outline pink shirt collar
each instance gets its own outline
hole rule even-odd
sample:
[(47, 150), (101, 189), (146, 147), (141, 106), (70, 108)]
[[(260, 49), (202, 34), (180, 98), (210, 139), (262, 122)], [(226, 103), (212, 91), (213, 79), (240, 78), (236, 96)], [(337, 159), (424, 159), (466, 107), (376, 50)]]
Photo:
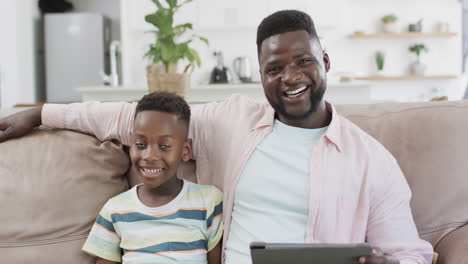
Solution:
[[(327, 130), (324, 136), (327, 140), (326, 142), (335, 146), (338, 151), (342, 153), (342, 143), (340, 129), (341, 125), (339, 116), (335, 109), (335, 107), (330, 103), (326, 101), (326, 106), (327, 110), (331, 113), (332, 117), (331, 121)], [(265, 109), (265, 115), (260, 119), (252, 130), (262, 129), (267, 127), (272, 128), (274, 121), (275, 111), (267, 101), (264, 105)]]

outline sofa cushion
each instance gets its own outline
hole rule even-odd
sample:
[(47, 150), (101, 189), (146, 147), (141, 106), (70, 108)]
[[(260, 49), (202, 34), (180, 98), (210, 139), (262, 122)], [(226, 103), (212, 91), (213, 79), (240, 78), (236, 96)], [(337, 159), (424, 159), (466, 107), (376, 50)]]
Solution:
[(0, 229), (0, 253), (3, 263), (93, 263), (93, 258), (80, 251), (81, 247), (99, 211), (107, 199), (128, 189), (128, 182), (124, 176), (130, 165), (128, 156), (119, 145), (112, 142), (101, 142), (90, 136), (71, 131), (39, 129), (25, 137), (5, 142), (0, 144), (0, 201), (2, 201), (2, 211), (0, 218), (3, 228)]
[(462, 226), (468, 222), (468, 112), (468, 101), (454, 102), (399, 103), (394, 103), (371, 105), (347, 105), (337, 106), (337, 111), (352, 121), (380, 142), (394, 155), (403, 171), (412, 190), (413, 195), (411, 205), (416, 224), (421, 236), (435, 246), (446, 234)]

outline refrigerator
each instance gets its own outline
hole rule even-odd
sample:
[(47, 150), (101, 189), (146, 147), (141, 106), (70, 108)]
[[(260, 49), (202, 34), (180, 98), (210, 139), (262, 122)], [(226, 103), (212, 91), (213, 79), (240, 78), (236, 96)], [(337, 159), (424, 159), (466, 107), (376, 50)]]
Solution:
[(109, 66), (110, 20), (102, 15), (95, 13), (63, 13), (61, 14), (46, 14), (44, 20), (44, 24), (46, 95), (46, 101), (53, 103), (64, 103), (77, 102), (81, 101), (81, 95), (76, 89), (80, 87), (103, 85), (103, 81), (100, 72), (108, 72)]

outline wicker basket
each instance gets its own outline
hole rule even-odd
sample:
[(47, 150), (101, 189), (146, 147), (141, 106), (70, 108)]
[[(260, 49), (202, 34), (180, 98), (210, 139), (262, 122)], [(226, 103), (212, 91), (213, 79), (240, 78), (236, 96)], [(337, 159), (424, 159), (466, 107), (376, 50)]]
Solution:
[(162, 73), (158, 71), (158, 66), (154, 65), (148, 70), (147, 74), (148, 86), (149, 92), (161, 91), (172, 92), (180, 96), (185, 97), (188, 89), (190, 88), (190, 79), (191, 73), (185, 73), (181, 74), (177, 73)]

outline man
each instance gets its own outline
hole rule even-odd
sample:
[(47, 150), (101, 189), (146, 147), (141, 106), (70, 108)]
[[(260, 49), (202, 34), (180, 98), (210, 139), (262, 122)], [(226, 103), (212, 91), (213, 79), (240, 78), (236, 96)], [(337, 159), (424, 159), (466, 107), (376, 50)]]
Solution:
[[(323, 51), (312, 21), (308, 15), (300, 11), (286, 10), (272, 14), (262, 21), (257, 30), (257, 44), (262, 82), (268, 103), (257, 103), (240, 96), (234, 96), (224, 102), (193, 106), (190, 136), (193, 140), (193, 152), (200, 183), (215, 183), (224, 189), (225, 232), (224, 237), (224, 259), (227, 264), (250, 263), (249, 243), (253, 241), (311, 243), (350, 243), (367, 242), (376, 248), (371, 256), (361, 258), (359, 263), (431, 263), (432, 246), (418, 237), (410, 207), (411, 192), (396, 161), (382, 145), (344, 118), (337, 114), (332, 105), (324, 101), (323, 97), (327, 86), (326, 75), (330, 68), (330, 58)], [(135, 105), (127, 103), (83, 103), (68, 105), (49, 105), (12, 116), (0, 121), (0, 128), (5, 130), (0, 136), (0, 141), (23, 135), (42, 122), (47, 126), (73, 129), (93, 134), (102, 140), (115, 138), (129, 145)]]

